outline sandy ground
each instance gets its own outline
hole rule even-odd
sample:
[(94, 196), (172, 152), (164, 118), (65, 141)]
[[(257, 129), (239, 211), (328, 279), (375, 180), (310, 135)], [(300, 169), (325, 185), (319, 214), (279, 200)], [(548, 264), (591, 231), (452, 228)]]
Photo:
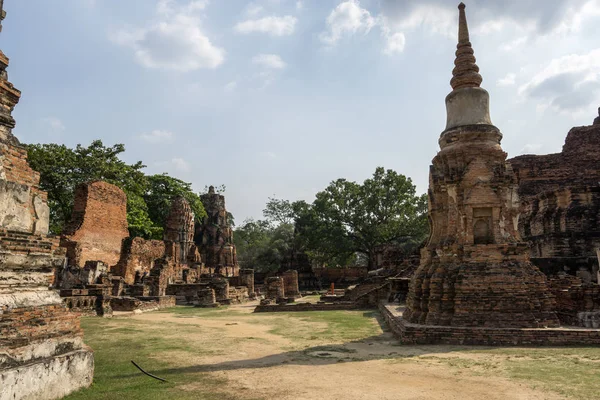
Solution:
[[(503, 378), (499, 372), (489, 361), (490, 355), (480, 355), (457, 351), (449, 347), (439, 346), (422, 347), (400, 346), (389, 333), (382, 332), (378, 335), (353, 342), (318, 340), (299, 340), (268, 332), (285, 318), (290, 318), (297, 332), (315, 330), (315, 325), (290, 316), (273, 314), (251, 314), (254, 305), (232, 306), (227, 312), (235, 310), (244, 314), (209, 317), (181, 317), (166, 313), (153, 313), (138, 315), (132, 318), (161, 323), (168, 323), (198, 326), (198, 334), (186, 335), (185, 339), (210, 350), (209, 354), (194, 355), (189, 353), (173, 354), (178, 360), (177, 370), (188, 372), (203, 372), (228, 380), (227, 391), (242, 399), (256, 398), (286, 400), (325, 399), (329, 400), (370, 399), (384, 400), (391, 399), (487, 399), (563, 399), (557, 395), (532, 388), (525, 384)], [(191, 383), (183, 388), (187, 390), (203, 390)], [(460, 368), (461, 362), (469, 367)]]

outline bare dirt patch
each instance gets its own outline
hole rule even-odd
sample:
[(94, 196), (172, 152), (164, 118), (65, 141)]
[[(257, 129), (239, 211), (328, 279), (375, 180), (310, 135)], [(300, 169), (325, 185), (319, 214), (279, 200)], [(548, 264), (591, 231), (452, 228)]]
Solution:
[[(228, 382), (222, 389), (233, 398), (246, 399), (371, 399), (383, 400), (390, 399), (562, 399), (560, 395), (522, 382), (507, 379), (502, 362), (506, 360), (506, 355), (474, 354), (449, 346), (400, 347), (390, 334), (382, 331), (373, 317), (361, 328), (371, 330), (369, 335), (345, 339), (349, 333), (338, 335), (327, 322), (327, 316), (312, 318), (303, 313), (251, 314), (251, 307), (232, 306), (225, 310), (204, 313), (180, 315), (176, 313), (166, 312), (137, 315), (132, 318), (142, 321), (151, 321), (161, 325), (198, 327), (198, 333), (187, 333), (178, 340), (191, 341), (201, 347), (210, 347), (210, 353), (183, 352), (179, 350), (161, 354), (177, 360), (176, 365), (169, 372), (190, 374), (202, 373)], [(202, 391), (201, 385), (187, 383), (178, 388), (187, 392)], [(354, 317), (357, 312), (345, 312)]]

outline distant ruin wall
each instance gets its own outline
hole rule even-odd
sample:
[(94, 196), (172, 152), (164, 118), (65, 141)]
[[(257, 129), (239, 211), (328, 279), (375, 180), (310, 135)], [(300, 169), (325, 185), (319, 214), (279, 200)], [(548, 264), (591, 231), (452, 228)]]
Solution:
[(157, 240), (147, 240), (138, 237), (134, 238), (126, 238), (123, 242), (121, 254), (119, 261), (112, 269), (112, 274), (123, 277), (125, 282), (130, 285), (135, 283), (136, 273), (139, 278), (149, 274), (154, 265), (155, 260), (165, 255), (165, 242)]
[(96, 181), (80, 185), (76, 190), (74, 205), (71, 221), (66, 228), (61, 239), (61, 245), (67, 249), (67, 256), (69, 265), (83, 266), (87, 260), (95, 260), (102, 261), (111, 266), (115, 265), (119, 261), (122, 243), (122, 239), (129, 237), (126, 209), (127, 198), (124, 192), (116, 186), (102, 181)]

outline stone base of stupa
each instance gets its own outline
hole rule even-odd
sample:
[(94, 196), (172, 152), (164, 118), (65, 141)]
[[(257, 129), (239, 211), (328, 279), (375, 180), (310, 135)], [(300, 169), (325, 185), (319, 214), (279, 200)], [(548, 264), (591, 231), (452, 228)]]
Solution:
[(600, 329), (575, 327), (535, 328), (499, 328), (477, 327), (446, 326), (424, 325), (407, 322), (403, 317), (405, 307), (397, 304), (379, 303), (379, 309), (395, 337), (399, 339), (401, 344), (412, 345), (416, 344), (423, 345), (435, 344), (454, 345), (512, 346), (543, 346), (600, 345)]

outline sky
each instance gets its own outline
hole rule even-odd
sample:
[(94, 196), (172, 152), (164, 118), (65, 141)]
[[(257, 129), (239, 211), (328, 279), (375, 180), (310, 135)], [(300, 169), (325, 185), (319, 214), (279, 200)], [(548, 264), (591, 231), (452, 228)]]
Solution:
[[(269, 197), (309, 201), (331, 181), (340, 178), (363, 182), (379, 165), (411, 177), (420, 193), (427, 191), (429, 164), (439, 148), (437, 141), (446, 123), (445, 104), (457, 41), (458, 1), (438, 0), (5, 0), (6, 17), (0, 37), (0, 47), (10, 59), (9, 79), (23, 94), (13, 114), (17, 122), (14, 134), (24, 143), (63, 143), (72, 147), (101, 139), (106, 146), (122, 142), (127, 148), (122, 158), (128, 162), (144, 161), (146, 174), (163, 173), (191, 182), (195, 191), (203, 191), (206, 185), (225, 185), (227, 207), (238, 223), (247, 218), (259, 218)], [(474, 0), (466, 2), (471, 39), (483, 80), (482, 87), (489, 91), (492, 121), (504, 134), (502, 145), (508, 155), (558, 153), (571, 126), (591, 125), (600, 104), (600, 29), (600, 0)]]

